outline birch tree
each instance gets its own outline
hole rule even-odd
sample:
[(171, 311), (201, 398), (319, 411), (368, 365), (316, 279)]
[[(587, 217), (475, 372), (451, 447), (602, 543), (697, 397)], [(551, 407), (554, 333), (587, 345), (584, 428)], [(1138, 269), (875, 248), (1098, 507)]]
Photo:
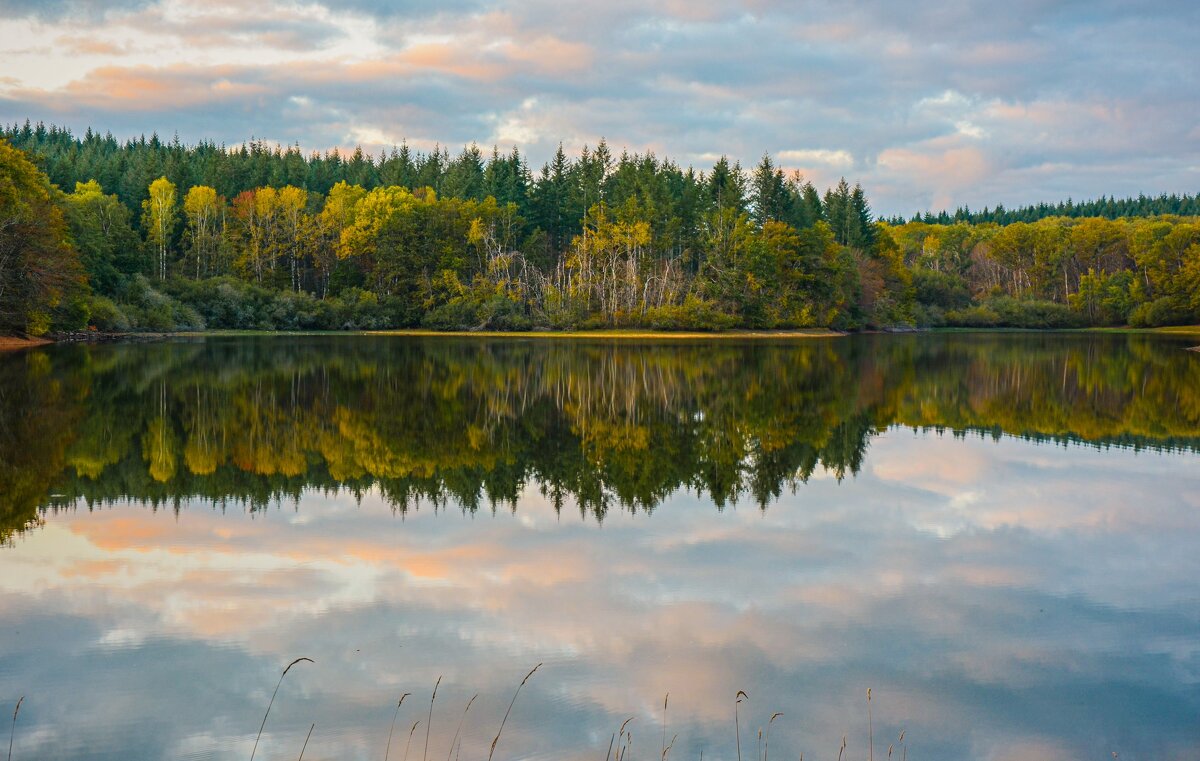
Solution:
[(158, 258), (158, 276), (161, 281), (166, 278), (168, 252), (178, 215), (176, 186), (164, 176), (153, 181), (149, 187), (149, 197), (142, 203), (143, 215), (143, 226), (147, 233), (148, 242), (155, 247)]

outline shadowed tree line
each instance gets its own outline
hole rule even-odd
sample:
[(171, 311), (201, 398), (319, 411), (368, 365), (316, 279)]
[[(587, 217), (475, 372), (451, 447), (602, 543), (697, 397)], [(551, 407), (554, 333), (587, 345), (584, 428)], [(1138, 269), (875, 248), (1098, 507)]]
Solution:
[(0, 359), (0, 438), (5, 532), (36, 520), (39, 508), (133, 500), (176, 509), (186, 500), (257, 507), (298, 499), (306, 489), (360, 493), (375, 488), (401, 513), (418, 503), (515, 509), (522, 490), (535, 486), (561, 508), (568, 505), (600, 520), (611, 508), (650, 510), (680, 489), (695, 490), (721, 507), (746, 498), (765, 506), (824, 467), (841, 478), (858, 472), (873, 434), (890, 426), (1022, 436), (1043, 441), (1195, 450), (1200, 441), (1200, 361), (1173, 342), (1132, 336), (965, 336), (945, 335), (770, 343), (650, 344), (359, 338), (216, 339), (146, 345), (74, 346), (27, 352)]
[(889, 223), (898, 226), (911, 222), (947, 225), (959, 222), (1010, 224), (1017, 222), (1035, 222), (1042, 219), (1054, 217), (1076, 218), (1099, 217), (1111, 220), (1130, 217), (1151, 217), (1165, 215), (1200, 216), (1200, 195), (1165, 193), (1154, 197), (1143, 195), (1120, 199), (1103, 195), (1098, 199), (1076, 202), (1069, 198), (1066, 202), (1029, 204), (1009, 210), (1000, 204), (993, 208), (986, 207), (981, 211), (973, 211), (968, 206), (959, 207), (952, 213), (946, 210), (935, 213), (929, 211), (916, 213), (906, 221), (902, 215), (888, 219)]

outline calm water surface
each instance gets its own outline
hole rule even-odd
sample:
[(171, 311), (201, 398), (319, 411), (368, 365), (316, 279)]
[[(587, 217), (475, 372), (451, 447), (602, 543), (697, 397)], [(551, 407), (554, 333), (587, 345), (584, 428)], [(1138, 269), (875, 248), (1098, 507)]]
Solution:
[(0, 717), (24, 695), (14, 734), (13, 759), (247, 759), (282, 667), (300, 655), (274, 703), (256, 758), (296, 759), (314, 722), (304, 759), (383, 759), (398, 696), (412, 693), (400, 709), (389, 757), (408, 758), (483, 761), (520, 678), (541, 662), (514, 705), (494, 759), (601, 759), (622, 722), (631, 717), (628, 759), (657, 759), (674, 736), (670, 759), (735, 759), (734, 696), (739, 689), (742, 757), (753, 760), (770, 715), (769, 758), (836, 759), (845, 734), (848, 759), (868, 757), (868, 687), (877, 759), (903, 730), (911, 759), (1197, 759), (1200, 737), (1200, 357), (1175, 340), (1139, 336), (958, 334), (748, 343), (512, 341), (362, 337), (225, 338), (140, 345), (59, 347), (0, 356)]

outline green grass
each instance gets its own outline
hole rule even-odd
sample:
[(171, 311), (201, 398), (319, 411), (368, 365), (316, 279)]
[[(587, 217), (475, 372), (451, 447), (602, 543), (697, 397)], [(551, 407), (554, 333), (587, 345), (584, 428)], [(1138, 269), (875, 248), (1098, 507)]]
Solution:
[(1026, 328), (1004, 327), (941, 327), (925, 329), (926, 332), (941, 333), (977, 333), (981, 332), (994, 333), (1091, 333), (1161, 335), (1200, 336), (1200, 325), (1194, 326), (1174, 326), (1150, 328), (1136, 328), (1127, 326), (1109, 327), (1061, 328)]
[(347, 335), (425, 337), (507, 338), (512, 339), (532, 338), (545, 339), (705, 340), (823, 338), (839, 337), (846, 334), (827, 329), (769, 330), (735, 330), (716, 332), (694, 331), (667, 331), (636, 329), (608, 329), (561, 331), (544, 330), (524, 331), (446, 331), (419, 329), (397, 329), (370, 331), (294, 331), (238, 330), (186, 331), (166, 335), (186, 337), (231, 337)]
[(689, 340), (702, 339), (770, 339), (839, 337), (845, 334), (826, 329), (783, 330), (775, 331), (735, 330), (715, 332), (701, 331), (671, 331), (636, 329), (606, 329), (563, 331), (537, 330), (533, 331), (443, 331), (412, 329), (404, 330), (369, 331), (364, 334), (373, 335), (435, 337), (447, 336), (456, 337), (518, 338), (615, 339), (684, 339)]
[(1109, 327), (1086, 328), (1085, 331), (1124, 334), (1154, 334), (1200, 336), (1200, 324), (1191, 326), (1172, 326), (1151, 328)]

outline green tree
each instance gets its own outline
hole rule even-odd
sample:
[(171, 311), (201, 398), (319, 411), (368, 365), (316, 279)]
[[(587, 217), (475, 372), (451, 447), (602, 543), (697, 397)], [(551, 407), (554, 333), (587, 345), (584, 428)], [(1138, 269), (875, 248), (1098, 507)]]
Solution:
[[(0, 140), (0, 332), (40, 335), (54, 327), (57, 315), (62, 315), (70, 323), (86, 321), (71, 318), (64, 310), (80, 298), (85, 290), (84, 275), (76, 252), (70, 243), (67, 223), (46, 176), (6, 141)], [(82, 327), (77, 324), (63, 324), (63, 327)]]
[(72, 237), (91, 285), (96, 292), (109, 296), (116, 296), (129, 277), (147, 269), (139, 239), (131, 224), (131, 213), (116, 195), (106, 195), (97, 181), (91, 180), (85, 183), (76, 183), (74, 192), (66, 196), (65, 210)]

